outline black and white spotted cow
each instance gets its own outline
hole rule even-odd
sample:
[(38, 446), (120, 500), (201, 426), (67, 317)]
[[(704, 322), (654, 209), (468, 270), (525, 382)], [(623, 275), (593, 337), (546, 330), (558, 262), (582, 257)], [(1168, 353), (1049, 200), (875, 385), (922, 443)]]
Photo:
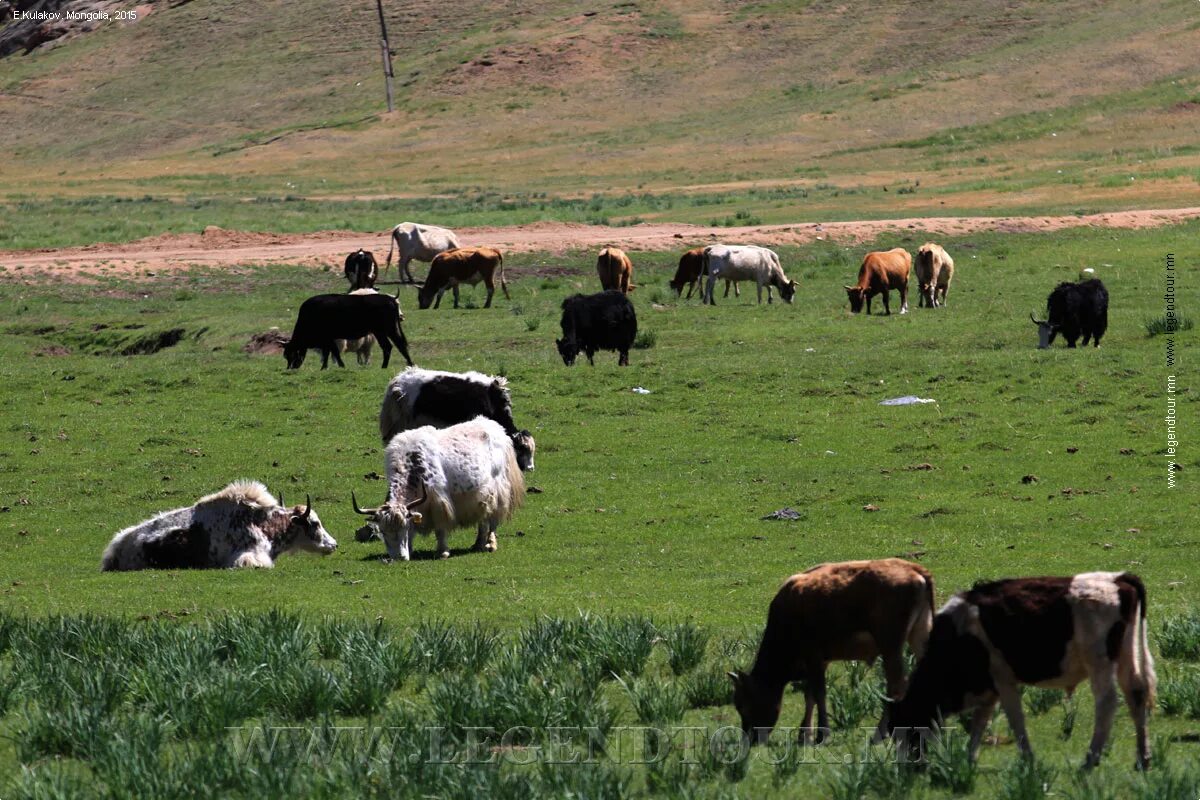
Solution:
[(1021, 578), (979, 583), (954, 597), (936, 614), (925, 654), (917, 665), (905, 696), (891, 706), (886, 729), (896, 736), (911, 736), (911, 730), (928, 728), (955, 713), (974, 709), (970, 727), (970, 753), (973, 759), (997, 704), (1003, 708), (1022, 754), (1031, 754), (1022, 708), (1020, 686), (1026, 685), (1073, 690), (1080, 683), (1089, 679), (1095, 699), (1095, 727), (1084, 767), (1097, 765), (1110, 734), (1121, 690), (1136, 727), (1137, 766), (1144, 768), (1151, 762), (1146, 721), (1154, 702), (1156, 675), (1147, 640), (1146, 597), (1143, 581), (1131, 573), (1095, 572), (1066, 577)]
[(337, 543), (324, 528), (312, 506), (287, 508), (275, 499), (260, 482), (236, 481), (214, 494), (202, 498), (193, 506), (172, 510), (118, 532), (113, 538), (104, 553), (101, 566), (104, 571), (163, 569), (258, 567), (271, 568), (282, 553), (305, 551), (328, 554), (335, 550)]
[(513, 418), (511, 399), (505, 378), (472, 371), (456, 373), (409, 367), (394, 377), (386, 389), (379, 419), (382, 442), (386, 444), (399, 432), (427, 425), (443, 428), (483, 416), (498, 422), (512, 441), (520, 469), (524, 471), (533, 470), (536, 445), (530, 431), (517, 428)]
[(344, 274), (350, 285), (350, 290), (368, 289), (373, 288), (378, 276), (378, 267), (373, 253), (360, 248), (346, 257), (344, 268)]

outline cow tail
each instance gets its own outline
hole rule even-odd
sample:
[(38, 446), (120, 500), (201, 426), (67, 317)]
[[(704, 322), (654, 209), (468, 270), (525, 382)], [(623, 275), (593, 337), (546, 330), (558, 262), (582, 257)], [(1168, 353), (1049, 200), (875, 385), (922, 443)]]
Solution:
[(511, 300), (510, 294), (504, 277), (504, 269), (503, 254), (497, 250), (499, 264), (498, 265), (499, 280), (501, 287), (506, 299)]
[(1145, 587), (1139, 577), (1126, 573), (1122, 576), (1133, 585), (1137, 595), (1137, 606), (1134, 610), (1134, 626), (1133, 649), (1135, 680), (1145, 686), (1147, 710), (1154, 708), (1156, 697), (1156, 677), (1154, 673), (1153, 658), (1149, 650), (1147, 626), (1147, 607)]
[(393, 228), (390, 233), (389, 242), (389, 249), (385, 266), (385, 270), (390, 267), (392, 261), (393, 251), (396, 241), (396, 228)]

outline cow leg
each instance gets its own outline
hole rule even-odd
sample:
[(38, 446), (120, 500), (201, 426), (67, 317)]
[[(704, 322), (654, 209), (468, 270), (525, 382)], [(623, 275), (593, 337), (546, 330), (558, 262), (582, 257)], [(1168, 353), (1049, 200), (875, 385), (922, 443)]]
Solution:
[(489, 277), (484, 279), (487, 295), (484, 308), (489, 308), (491, 307), (494, 294), (494, 284), (491, 278)]
[(386, 333), (383, 335), (376, 334), (376, 339), (380, 346), (382, 353), (382, 359), (381, 368), (386, 368), (389, 362), (392, 348), (391, 344)]
[[(395, 332), (390, 334), (392, 339), (409, 366), (414, 365), (409, 353), (406, 339), (401, 328), (397, 324)], [(387, 355), (390, 354), (390, 348), (385, 354), (385, 362), (383, 366), (386, 366)]]
[[(715, 305), (714, 290), (716, 280), (716, 276), (710, 274), (709, 278), (706, 283), (702, 296), (702, 303), (706, 304)], [(728, 283), (727, 288), (726, 293), (728, 290)]]
[(459, 309), (460, 293), (460, 287), (456, 282), (452, 287), (453, 301), (453, 305), (454, 309)]
[(589, 365), (594, 366), (594, 355), (595, 351), (589, 348), (584, 351), (589, 362)]
[(1115, 664), (1104, 655), (1096, 659), (1091, 670), (1090, 679), (1095, 700), (1094, 727), (1093, 735), (1085, 762), (1083, 766), (1088, 769), (1098, 765), (1102, 757), (1104, 748), (1110, 735), (1119, 700), (1114, 678)]
[(740, 285), (735, 281), (733, 284), (735, 298), (740, 298)]
[(900, 314), (907, 314), (909, 310), (907, 299), (907, 283), (903, 285), (899, 288), (901, 304)]
[(628, 353), (628, 349), (619, 351), (619, 366), (629, 366)]
[[(757, 290), (757, 303), (761, 305), (762, 301), (762, 297), (763, 285), (759, 282), (756, 286)], [(768, 298), (769, 296), (769, 288), (768, 290)]]
[(866, 295), (866, 312), (868, 315), (872, 315), (871, 306), (873, 297), (870, 295)]
[(330, 351), (334, 358), (337, 365), (342, 368), (345, 368), (345, 364), (337, 347), (335, 345)]
[(975, 762), (980, 744), (994, 713), (997, 699), (993, 698), (975, 709), (970, 722), (970, 726), (968, 751), (970, 760)]
[(330, 350), (323, 347), (321, 353), (322, 351), (322, 356), (321, 369), (323, 370), (327, 369)]
[(814, 697), (817, 704), (817, 727), (814, 740), (815, 744), (820, 744), (828, 738), (829, 732), (826, 685), (826, 663), (819, 662), (809, 665), (808, 671)]
[(485, 552), (495, 552), (498, 548), (497, 536), (496, 532), (498, 525), (498, 520), (493, 519), (488, 521), (488, 533), (487, 540), (484, 546)]
[(890, 290), (886, 290), (882, 292), (882, 298), (885, 310), (885, 315), (890, 315)]
[(445, 559), (450, 557), (450, 552), (447, 541), (448, 537), (448, 531), (440, 529), (436, 530), (437, 542), (437, 550), (439, 558)]
[(1023, 710), (1020, 689), (1014, 684), (998, 686), (999, 702), (1004, 711), (1015, 738), (1019, 752), (1024, 756), (1032, 756), (1032, 750), (1028, 739)]
[(767, 296), (768, 304), (773, 304), (772, 287), (769, 283), (766, 287)]
[[(1148, 742), (1147, 725), (1150, 691), (1146, 674), (1135, 674), (1133, 666), (1123, 654), (1130, 653), (1135, 660), (1138, 637), (1127, 631), (1126, 637), (1133, 637), (1134, 648), (1122, 647), (1122, 660), (1118, 667), (1118, 679), (1135, 725), (1137, 744), (1137, 767), (1144, 770), (1150, 766), (1151, 754)], [(1147, 668), (1152, 671), (1152, 665)]]

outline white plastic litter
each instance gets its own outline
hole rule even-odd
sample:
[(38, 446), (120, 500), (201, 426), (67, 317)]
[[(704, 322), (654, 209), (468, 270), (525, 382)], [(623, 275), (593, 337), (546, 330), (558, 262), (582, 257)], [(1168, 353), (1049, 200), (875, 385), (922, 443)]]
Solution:
[(898, 406), (934, 403), (937, 401), (929, 398), (922, 398), (915, 396), (910, 395), (901, 397), (888, 399), (880, 402), (880, 405), (889, 406)]
[(805, 352), (815, 352), (815, 348), (811, 348), (811, 347), (805, 349)]
[(646, 389), (643, 387), (637, 386), (632, 389), (632, 392), (642, 395), (650, 394), (651, 390)]

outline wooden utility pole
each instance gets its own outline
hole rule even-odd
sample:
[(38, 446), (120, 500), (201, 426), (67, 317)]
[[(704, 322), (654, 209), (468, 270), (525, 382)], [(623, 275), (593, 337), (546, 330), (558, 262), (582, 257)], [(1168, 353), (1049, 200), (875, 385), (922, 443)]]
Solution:
[(394, 112), (393, 74), (392, 58), (383, 9), (382, 0), (376, 0), (379, 21), (381, 28), (381, 44), (386, 91), (388, 112)]

